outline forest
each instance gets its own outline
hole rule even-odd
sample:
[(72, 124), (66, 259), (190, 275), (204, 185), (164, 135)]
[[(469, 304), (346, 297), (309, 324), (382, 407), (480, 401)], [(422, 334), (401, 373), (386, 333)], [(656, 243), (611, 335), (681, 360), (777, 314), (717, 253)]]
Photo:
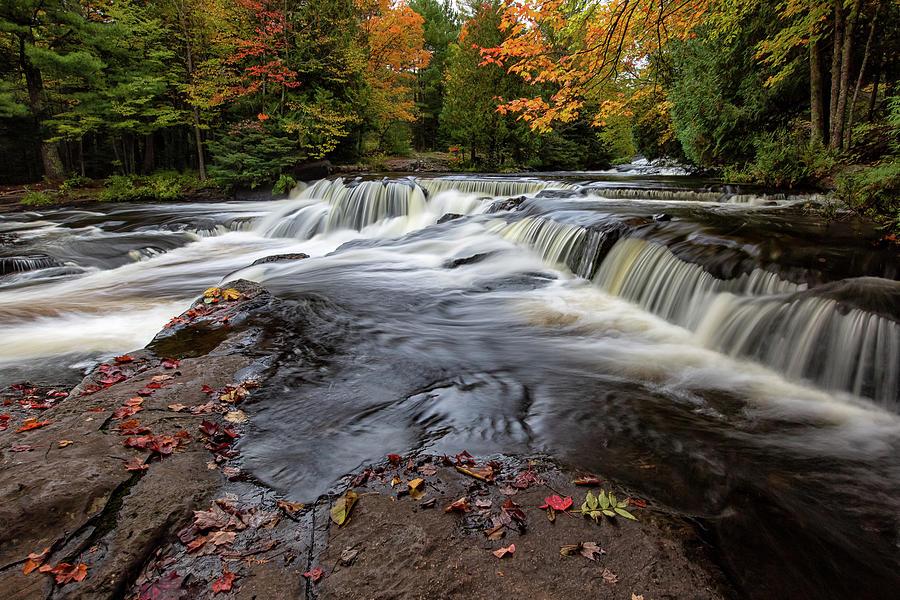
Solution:
[(667, 157), (729, 182), (829, 189), (853, 209), (892, 229), (899, 224), (900, 91), (897, 87), (900, 4), (894, 0), (779, 1), (689, 0), (547, 0), (530, 2), (495, 0), (1, 0), (0, 9), (0, 184), (27, 184), (43, 180), (76, 186), (90, 179), (106, 179), (110, 197), (128, 194), (140, 177), (151, 177), (159, 198), (187, 181), (229, 189), (272, 184), (287, 190), (300, 164), (326, 159), (336, 164), (364, 163), (377, 171), (385, 157), (434, 152), (448, 153), (452, 169), (497, 172), (600, 169), (640, 154), (648, 158)]

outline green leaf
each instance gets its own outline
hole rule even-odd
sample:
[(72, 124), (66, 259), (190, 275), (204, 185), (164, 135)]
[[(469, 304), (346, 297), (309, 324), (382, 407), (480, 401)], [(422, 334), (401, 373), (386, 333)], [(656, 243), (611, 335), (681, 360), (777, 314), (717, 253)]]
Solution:
[(608, 499), (604, 490), (601, 490), (599, 496), (599, 505), (601, 509), (605, 509), (609, 508), (610, 504), (609, 499)]
[(615, 506), (617, 505), (617, 501), (613, 493), (611, 491), (609, 494), (609, 500), (610, 506), (616, 507)]
[(606, 515), (610, 517), (615, 517), (615, 513), (611, 510), (605, 509), (601, 512)]
[(588, 492), (586, 496), (586, 502), (589, 508), (593, 510), (598, 507), (598, 501), (597, 497), (590, 492)]
[(637, 520), (636, 517), (626, 510), (618, 507), (614, 509), (616, 513), (626, 518), (633, 520)]

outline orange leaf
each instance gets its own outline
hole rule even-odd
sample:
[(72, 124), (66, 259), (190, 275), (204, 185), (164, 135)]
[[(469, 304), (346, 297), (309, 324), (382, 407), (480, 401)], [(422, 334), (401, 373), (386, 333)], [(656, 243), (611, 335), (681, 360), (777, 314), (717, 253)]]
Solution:
[(21, 428), (16, 431), (16, 433), (22, 432), (43, 427), (47, 425), (51, 424), (51, 421), (37, 421), (37, 419), (33, 417), (26, 419)]
[(29, 554), (28, 559), (25, 563), (23, 570), (24, 574), (29, 574), (43, 564), (49, 554), (51, 548), (47, 547), (42, 552), (34, 554)]
[(235, 578), (235, 574), (231, 572), (225, 571), (222, 577), (214, 581), (213, 586), (213, 594), (215, 595), (221, 592), (226, 592), (231, 590), (232, 584)]

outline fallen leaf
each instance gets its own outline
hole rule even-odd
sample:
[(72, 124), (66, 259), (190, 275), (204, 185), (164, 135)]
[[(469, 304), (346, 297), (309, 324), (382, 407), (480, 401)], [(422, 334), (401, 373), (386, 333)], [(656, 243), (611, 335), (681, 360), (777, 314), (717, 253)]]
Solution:
[(173, 571), (166, 575), (152, 582), (146, 582), (141, 586), (140, 591), (139, 600), (176, 600), (182, 596), (181, 588), (184, 578), (178, 575), (177, 571)]
[(131, 356), (127, 355), (122, 355), (124, 356), (115, 357), (115, 362), (119, 364), (128, 363), (133, 361), (134, 360)]
[(342, 526), (348, 522), (350, 513), (358, 498), (358, 494), (349, 489), (344, 497), (340, 498), (332, 508), (330, 512), (331, 518), (337, 525)]
[(179, 412), (185, 409), (186, 407), (185, 405), (181, 404), (173, 404), (168, 406), (169, 409), (175, 412)]
[(148, 469), (148, 465), (144, 464), (143, 460), (137, 457), (135, 457), (128, 461), (124, 461), (123, 464), (127, 470), (132, 471), (140, 471)]
[(484, 531), (485, 534), (489, 540), (493, 541), (501, 539), (505, 534), (505, 527), (502, 523), (492, 528)]
[(505, 548), (501, 548), (492, 552), (492, 554), (498, 558), (502, 558), (507, 555), (515, 553), (515, 546), (516, 545), (512, 544)]
[(33, 417), (26, 419), (20, 429), (16, 430), (16, 433), (27, 431), (43, 427), (52, 423), (48, 420), (44, 421), (37, 421), (37, 419)]
[(505, 487), (503, 488), (499, 488), (499, 492), (504, 495), (510, 496), (514, 495), (519, 491), (512, 487)]
[(401, 478), (394, 476), (390, 484), (392, 488), (396, 486), (397, 485), (404, 483), (403, 482)]
[(359, 553), (359, 550), (351, 547), (344, 549), (341, 553), (339, 561), (341, 565), (346, 566), (350, 566), (356, 558)]
[(410, 497), (414, 500), (418, 500), (425, 496), (425, 492), (424, 479), (418, 478), (406, 483), (410, 489)]
[(648, 503), (644, 500), (628, 498), (626, 501), (626, 504), (630, 503), (641, 508), (648, 508)]
[(507, 499), (503, 506), (503, 512), (512, 519), (523, 523), (526, 521), (526, 517), (520, 506), (510, 499)]
[[(167, 369), (173, 369), (178, 367), (179, 361), (171, 359), (161, 359), (160, 365)], [(156, 381), (156, 378), (153, 379)]]
[(613, 584), (618, 583), (618, 577), (607, 568), (604, 568), (602, 575), (603, 581), (607, 583)]
[(418, 467), (419, 473), (426, 476), (430, 476), (436, 474), (437, 470), (435, 466), (430, 464), (426, 464)]
[(474, 466), (475, 462), (472, 456), (466, 451), (464, 451), (454, 457), (456, 461), (456, 465), (461, 465), (465, 464), (470, 466)]
[(235, 573), (224, 571), (222, 577), (213, 581), (213, 596), (221, 592), (226, 592), (231, 590), (233, 582), (235, 578)]
[(244, 295), (237, 290), (233, 288), (229, 288), (222, 291), (222, 298), (227, 301), (232, 301), (240, 298)]
[(399, 455), (393, 454), (388, 454), (387, 457), (391, 464), (395, 465), (399, 465), (401, 458)]
[(472, 510), (466, 497), (462, 497), (445, 508), (445, 512), (454, 512), (452, 511), (468, 512)]
[(602, 483), (603, 480), (592, 475), (586, 475), (584, 476), (580, 476), (573, 480), (574, 485), (596, 485)]
[(214, 435), (219, 428), (218, 423), (211, 422), (204, 419), (199, 426), (198, 429), (203, 433), (210, 436)]
[(231, 478), (237, 477), (241, 473), (240, 469), (233, 467), (223, 467), (222, 470), (223, 473), (226, 477)]
[(483, 481), (489, 482), (493, 481), (493, 469), (491, 466), (487, 465), (480, 467), (456, 465), (455, 468), (460, 472)]
[(644, 599), (643, 595), (637, 595), (633, 593), (632, 594), (632, 600), (644, 600)]
[(26, 575), (30, 573), (42, 565), (50, 553), (51, 547), (47, 547), (40, 553), (29, 554), (24, 566), (23, 571)]
[(22, 452), (31, 451), (34, 449), (33, 446), (27, 445), (13, 445), (10, 449), (11, 452)]
[(579, 554), (591, 560), (596, 560), (595, 555), (601, 555), (607, 553), (594, 542), (583, 542), (573, 545), (567, 545), (561, 546), (560, 554), (567, 556)]
[(208, 541), (214, 545), (219, 546), (227, 544), (231, 544), (234, 540), (236, 536), (236, 532), (217, 531), (208, 536)]
[(305, 507), (305, 504), (300, 503), (296, 503), (279, 500), (276, 503), (278, 507), (282, 509), (286, 512), (290, 514), (297, 512)]
[(236, 411), (231, 411), (225, 414), (223, 418), (227, 421), (233, 423), (243, 423), (248, 421), (248, 418), (244, 412), (240, 410), (234, 410)]
[(357, 487), (365, 483), (368, 479), (371, 474), (372, 470), (370, 469), (366, 469), (357, 475), (352, 479), (350, 483), (350, 487)]
[(531, 470), (531, 466), (529, 465), (528, 469), (518, 475), (512, 485), (517, 488), (522, 489), (526, 489), (532, 485), (539, 486), (544, 485), (545, 481), (535, 475)]
[(56, 584), (63, 585), (72, 581), (80, 582), (84, 579), (87, 573), (87, 568), (85, 564), (81, 563), (74, 566), (67, 563), (60, 563), (55, 567), (46, 571), (44, 571), (56, 576)]
[(202, 531), (210, 529), (219, 529), (235, 531), (246, 529), (246, 524), (239, 517), (224, 510), (219, 504), (215, 503), (211, 508), (205, 511), (194, 511), (194, 525), (198, 530)]
[(555, 510), (564, 511), (572, 506), (573, 501), (571, 497), (566, 497), (564, 498), (557, 495), (552, 495), (545, 498), (545, 504), (539, 507), (542, 508), (551, 508)]
[(221, 289), (217, 287), (211, 287), (204, 291), (204, 298), (218, 298), (221, 294)]
[(324, 576), (324, 571), (321, 567), (317, 567), (308, 572), (303, 573), (303, 577), (310, 579), (315, 583)]
[(214, 470), (218, 468), (217, 462), (213, 461), (208, 461), (205, 463), (208, 470)]

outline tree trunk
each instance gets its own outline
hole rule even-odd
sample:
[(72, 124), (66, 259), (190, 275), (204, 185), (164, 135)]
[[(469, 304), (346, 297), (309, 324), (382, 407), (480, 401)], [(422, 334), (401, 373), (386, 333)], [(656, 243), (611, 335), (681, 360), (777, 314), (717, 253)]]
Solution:
[(867, 113), (867, 122), (873, 121), (876, 105), (879, 85), (881, 77), (885, 64), (885, 56), (883, 53), (874, 77), (873, 90), (870, 96)]
[[(191, 44), (185, 16), (184, 5), (183, 0), (173, 0), (178, 14), (181, 27), (185, 40), (185, 62), (187, 70), (189, 83), (193, 83), (194, 70)], [(202, 143), (199, 114), (197, 107), (192, 103), (192, 112), (194, 135), (198, 163), (199, 179), (204, 182), (207, 178), (205, 167), (205, 160)]]
[(44, 139), (45, 135), (43, 124), (43, 82), (41, 72), (31, 64), (25, 53), (25, 37), (19, 36), (19, 56), (20, 66), (25, 76), (31, 112), (36, 127), (41, 137), (40, 152), (44, 169), (44, 174), (46, 178), (52, 181), (64, 179), (64, 171), (57, 144), (53, 142), (49, 142)]
[(870, 56), (870, 51), (875, 31), (876, 25), (883, 1), (879, 0), (877, 4), (873, 15), (862, 61), (853, 93), (852, 100), (850, 101), (849, 112), (845, 129), (843, 144), (844, 150), (849, 150), (852, 140), (852, 128), (854, 120), (854, 113), (855, 107), (862, 84), (866, 67)]
[(826, 140), (826, 136), (824, 106), (824, 91), (820, 49), (817, 41), (813, 41), (810, 45), (810, 91), (811, 113), (811, 142), (813, 145), (824, 144)]
[(154, 134), (145, 134), (143, 161), (142, 171), (146, 174), (152, 173), (155, 165), (155, 153)]
[(830, 146), (836, 149), (842, 148), (843, 136), (846, 120), (846, 109), (848, 97), (849, 83), (852, 58), (854, 31), (860, 10), (861, 0), (855, 0), (851, 8), (850, 14), (846, 21), (843, 33), (843, 44), (841, 50), (839, 77), (839, 90), (836, 109), (832, 116), (832, 122)]
[(840, 88), (841, 53), (844, 35), (845, 19), (843, 0), (833, 0), (833, 14), (834, 18), (833, 43), (831, 66), (830, 104), (829, 109), (829, 147), (835, 147), (834, 133), (837, 116)]

